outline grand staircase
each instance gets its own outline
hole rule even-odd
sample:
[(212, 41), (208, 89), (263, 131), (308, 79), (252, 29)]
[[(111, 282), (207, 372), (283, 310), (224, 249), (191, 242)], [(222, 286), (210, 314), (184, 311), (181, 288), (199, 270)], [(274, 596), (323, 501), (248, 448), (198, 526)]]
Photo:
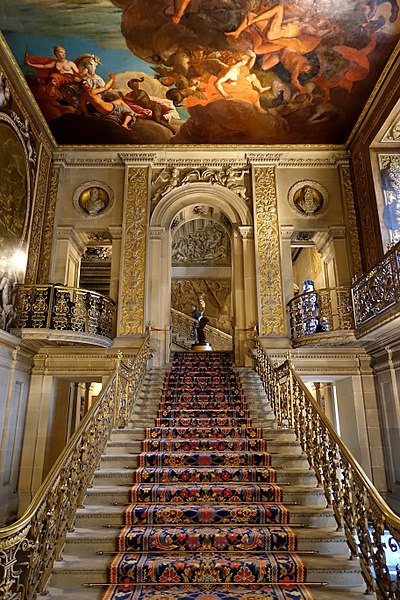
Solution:
[(349, 561), (344, 535), (337, 531), (332, 509), (326, 506), (325, 498), (292, 431), (277, 427), (258, 376), (251, 368), (232, 371), (228, 353), (176, 353), (172, 369), (167, 375), (161, 370), (149, 370), (128, 428), (114, 431), (86, 497), (85, 505), (78, 510), (74, 530), (69, 533), (62, 560), (55, 564), (49, 588), (49, 598), (112, 600), (262, 600), (266, 598), (281, 600), (317, 600), (362, 598), (364, 590), (357, 561)]

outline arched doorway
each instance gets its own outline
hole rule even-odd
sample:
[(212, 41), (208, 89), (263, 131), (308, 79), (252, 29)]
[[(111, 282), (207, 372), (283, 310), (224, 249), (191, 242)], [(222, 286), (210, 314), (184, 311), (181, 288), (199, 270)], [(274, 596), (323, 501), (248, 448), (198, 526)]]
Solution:
[[(246, 204), (233, 192), (225, 188), (204, 183), (196, 183), (178, 188), (165, 195), (155, 208), (150, 220), (150, 231), (148, 273), (148, 311), (152, 332), (153, 344), (156, 348), (160, 364), (168, 363), (170, 348), (171, 296), (173, 284), (173, 247), (174, 233), (176, 242), (186, 237), (200, 227), (203, 231), (210, 227), (208, 235), (212, 238), (211, 229), (225, 233), (229, 237), (230, 247), (230, 264), (224, 266), (224, 275), (229, 272), (230, 284), (230, 313), (229, 320), (233, 326), (235, 360), (237, 364), (245, 364), (252, 336), (251, 327), (257, 320), (257, 307), (253, 221), (251, 214)], [(175, 234), (181, 229), (180, 237)]]

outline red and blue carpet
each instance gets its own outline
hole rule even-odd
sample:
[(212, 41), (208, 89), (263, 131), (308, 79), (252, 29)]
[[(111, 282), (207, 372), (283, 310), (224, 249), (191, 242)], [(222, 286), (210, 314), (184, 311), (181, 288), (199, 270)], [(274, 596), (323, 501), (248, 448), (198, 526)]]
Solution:
[(290, 518), (289, 512), (282, 502), (282, 491), (276, 483), (276, 475), (261, 430), (253, 427), (239, 379), (232, 369), (228, 353), (207, 352), (203, 353), (176, 353), (170, 373), (166, 377), (155, 427), (147, 428), (138, 467), (134, 472), (129, 505), (125, 512), (125, 526), (117, 537), (117, 553), (109, 567), (110, 585), (101, 600), (312, 600), (305, 584), (306, 570), (296, 551), (296, 536), (289, 526)]

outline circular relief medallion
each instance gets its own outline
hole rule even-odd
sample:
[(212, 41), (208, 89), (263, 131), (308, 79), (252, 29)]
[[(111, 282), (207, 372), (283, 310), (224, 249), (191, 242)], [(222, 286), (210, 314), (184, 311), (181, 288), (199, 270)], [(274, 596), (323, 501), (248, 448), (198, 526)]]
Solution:
[(303, 180), (296, 183), (289, 189), (288, 196), (288, 201), (291, 208), (297, 214), (307, 218), (312, 217), (316, 218), (323, 214), (327, 210), (329, 197), (327, 190), (318, 182), (310, 180)]
[(102, 216), (110, 210), (113, 203), (114, 197), (112, 190), (108, 185), (103, 182), (97, 181), (90, 181), (79, 186), (75, 191), (73, 195), (73, 204), (78, 213), (91, 218)]

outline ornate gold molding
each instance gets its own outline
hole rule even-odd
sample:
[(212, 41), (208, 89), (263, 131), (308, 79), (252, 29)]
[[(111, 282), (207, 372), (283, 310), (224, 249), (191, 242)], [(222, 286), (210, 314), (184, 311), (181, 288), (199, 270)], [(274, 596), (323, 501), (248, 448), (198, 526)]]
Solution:
[(148, 169), (144, 167), (128, 167), (127, 186), (127, 194), (125, 212), (122, 273), (121, 282), (121, 299), (119, 323), (119, 335), (142, 335), (144, 331), (145, 270), (146, 266), (147, 207), (148, 185)]
[(275, 173), (274, 166), (254, 169), (255, 191), (256, 223), (257, 239), (258, 243), (259, 279), (258, 283), (260, 302), (260, 336), (281, 336), (285, 334), (284, 319), (285, 315), (281, 291), (282, 287), (279, 241), (279, 235)]
[(340, 165), (340, 172), (344, 194), (345, 206), (346, 206), (347, 220), (350, 242), (354, 274), (354, 275), (358, 277), (362, 275), (362, 268), (359, 237), (356, 217), (354, 193), (350, 173), (350, 167), (347, 165)]
[(377, 238), (374, 225), (373, 203), (376, 211), (376, 203), (375, 196), (371, 197), (371, 193), (368, 176), (370, 172), (370, 164), (367, 168), (367, 157), (364, 153), (364, 149), (368, 146), (363, 146), (363, 142), (361, 139), (354, 151), (353, 158), (353, 167), (356, 192), (357, 192), (355, 200), (357, 205), (359, 220), (359, 227), (362, 257), (363, 259), (362, 271), (370, 269), (380, 259), (380, 242)]
[(54, 231), (55, 216), (60, 173), (60, 168), (53, 165), (49, 186), (48, 195), (46, 215), (43, 232), (43, 238), (38, 275), (37, 279), (38, 283), (46, 283), (49, 279), (51, 255)]
[(44, 224), (48, 182), (51, 158), (50, 153), (46, 147), (42, 145), (40, 155), (40, 159), (38, 165), (37, 186), (35, 200), (33, 204), (33, 216), (30, 243), (27, 267), (25, 278), (25, 283), (36, 283), (38, 278), (39, 262), (41, 251), (42, 236)]

